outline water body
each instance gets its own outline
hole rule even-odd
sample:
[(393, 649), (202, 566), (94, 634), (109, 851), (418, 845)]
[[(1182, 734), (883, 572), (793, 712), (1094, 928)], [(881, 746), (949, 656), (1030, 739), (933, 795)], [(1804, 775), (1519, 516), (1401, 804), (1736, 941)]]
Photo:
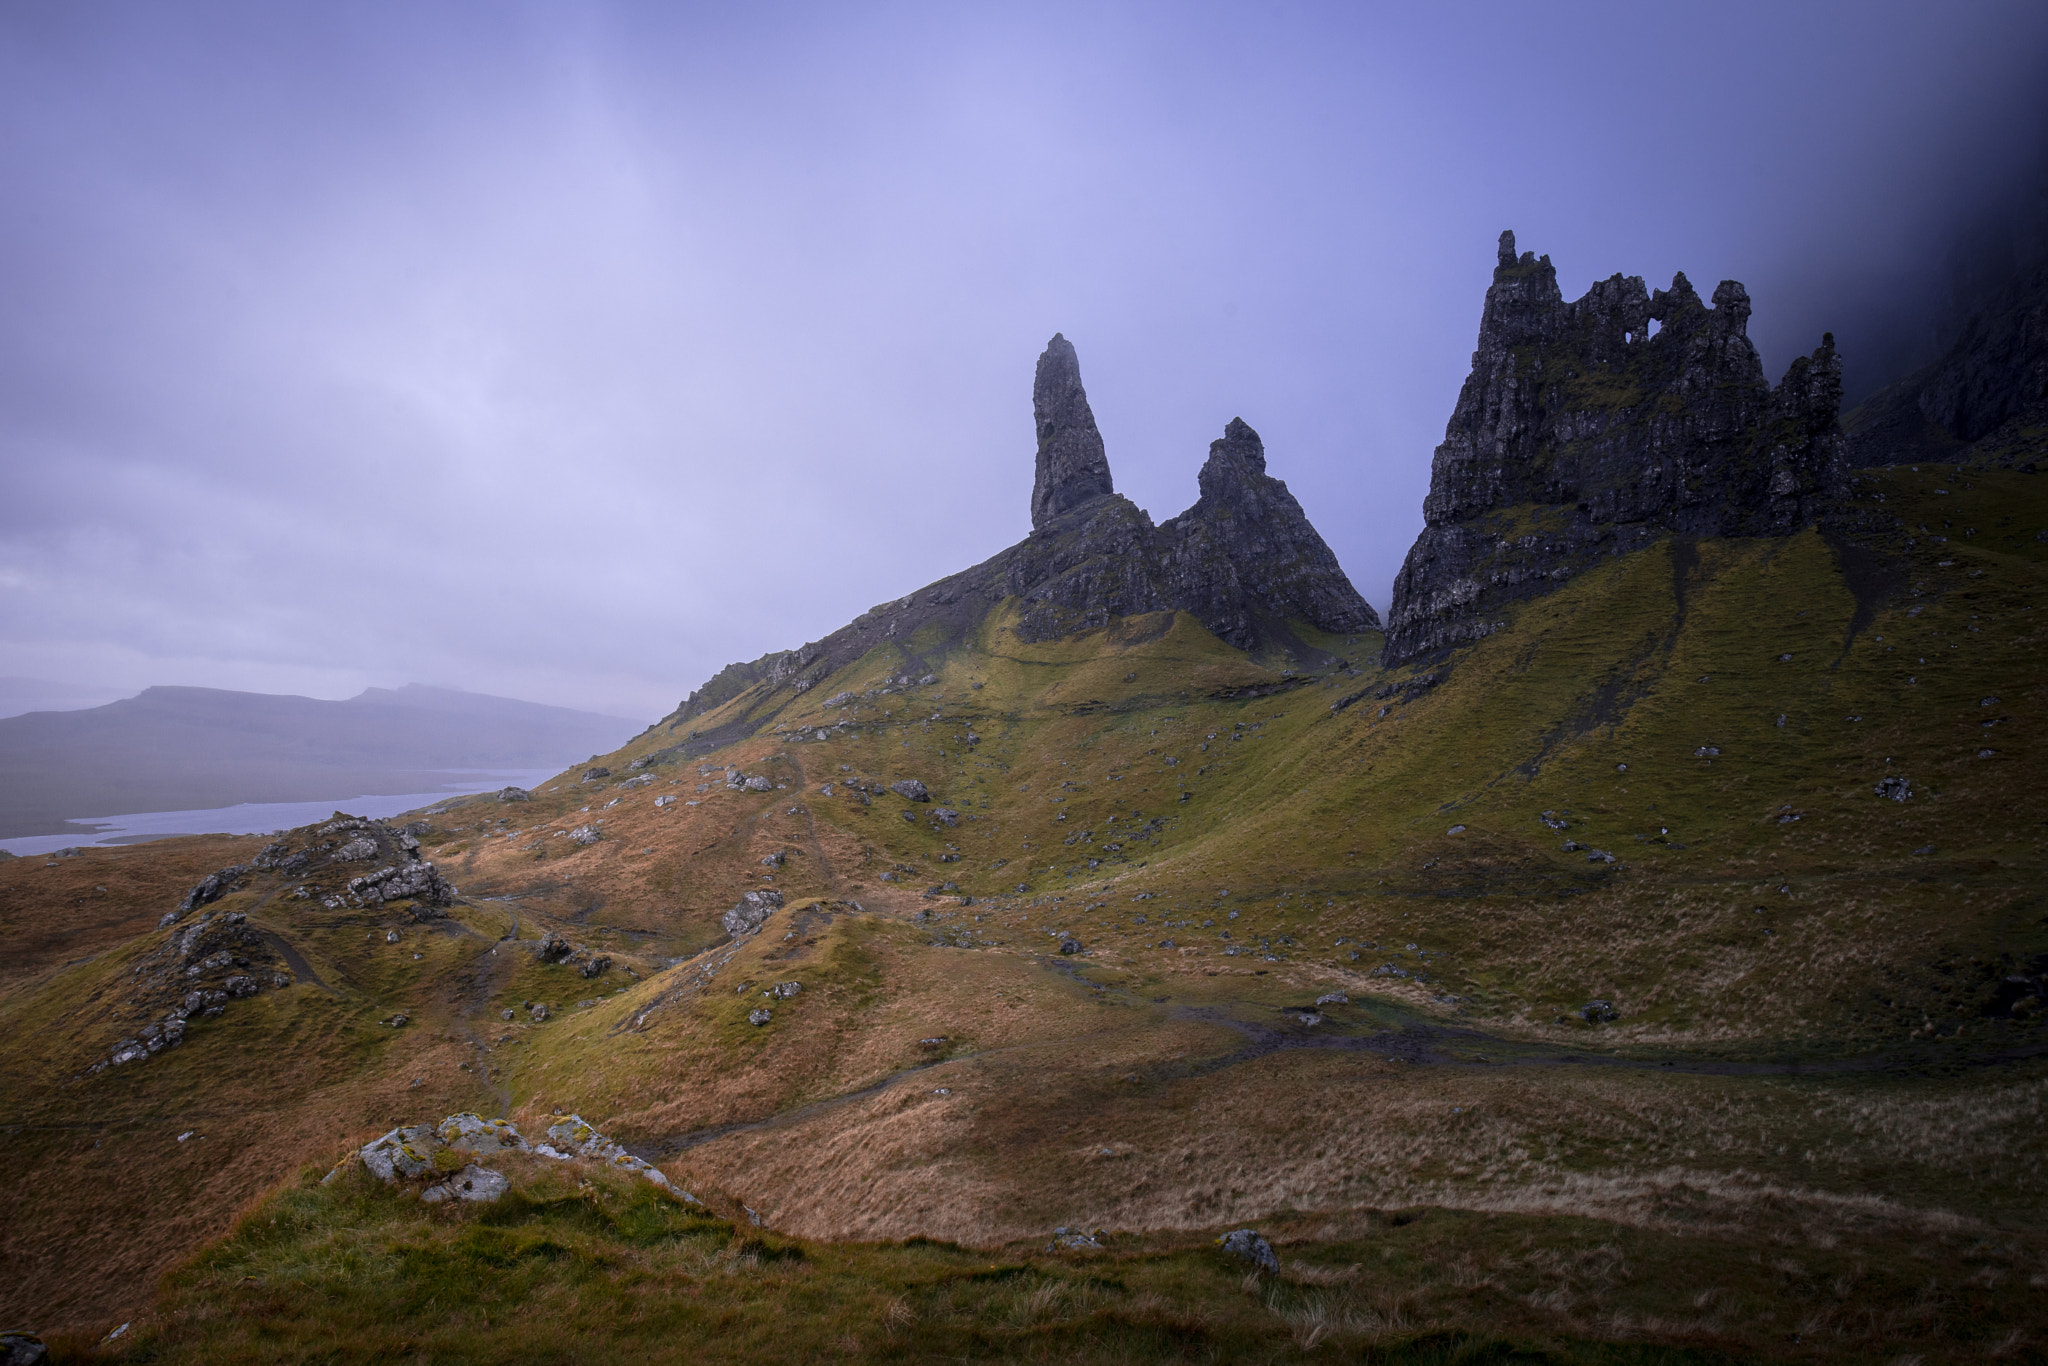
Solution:
[(510, 786), (534, 787), (561, 772), (559, 766), (545, 769), (464, 771), (460, 780), (438, 791), (393, 795), (361, 795), (314, 801), (275, 803), (246, 803), (214, 809), (151, 812), (68, 818), (82, 829), (79, 833), (19, 837), (0, 840), (0, 849), (23, 857), (48, 853), (62, 848), (129, 844), (177, 835), (218, 833), (235, 834), (270, 833), (322, 821), (338, 810), (360, 817), (383, 819), (438, 802), (452, 796)]

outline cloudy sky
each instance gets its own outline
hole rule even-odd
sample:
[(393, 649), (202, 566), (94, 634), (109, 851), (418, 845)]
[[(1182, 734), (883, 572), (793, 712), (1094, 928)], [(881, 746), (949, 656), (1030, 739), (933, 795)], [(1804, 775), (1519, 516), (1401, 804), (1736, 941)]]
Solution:
[(1937, 275), (1928, 262), (1959, 212), (1995, 191), (2037, 146), (2048, 7), (2026, 3), (1512, 4), (813, 5), (14, 2), (0, 24), (0, 672), (122, 690), (172, 682), (329, 696), (419, 680), (652, 719), (724, 663), (817, 638), (867, 607), (993, 554), (1028, 530), (1031, 367), (1054, 330), (1075, 341), (1119, 488), (1162, 520), (1191, 503), (1206, 443), (1242, 414), (1368, 599), (1384, 610), (1469, 353), (1499, 230), (1554, 258), (1570, 294), (1611, 272), (1749, 283), (1755, 335), (1774, 374), (1833, 326), (1866, 384)]

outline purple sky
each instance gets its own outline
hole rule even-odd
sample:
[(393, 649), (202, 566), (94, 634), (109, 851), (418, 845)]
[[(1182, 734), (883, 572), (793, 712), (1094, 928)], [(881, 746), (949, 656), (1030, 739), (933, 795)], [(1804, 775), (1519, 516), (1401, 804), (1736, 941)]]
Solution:
[(1772, 375), (1835, 326), (1854, 370), (1887, 300), (1919, 298), (1939, 242), (2035, 148), (2048, 6), (2013, 4), (1218, 5), (134, 4), (23, 0), (0, 13), (0, 672), (122, 689), (172, 682), (332, 696), (415, 680), (653, 718), (724, 663), (819, 637), (868, 607), (988, 556), (1028, 530), (1032, 364), (1054, 330), (1074, 340), (1119, 488), (1161, 520), (1191, 504), (1206, 444), (1241, 414), (1369, 601), (1384, 610), (1470, 350), (1499, 230), (1554, 258), (1569, 294), (1612, 272), (1746, 281)]

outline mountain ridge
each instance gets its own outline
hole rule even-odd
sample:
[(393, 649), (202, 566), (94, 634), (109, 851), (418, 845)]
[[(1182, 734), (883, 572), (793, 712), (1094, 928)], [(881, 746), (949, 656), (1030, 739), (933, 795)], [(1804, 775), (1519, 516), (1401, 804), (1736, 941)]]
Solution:
[(873, 608), (818, 641), (728, 666), (686, 698), (665, 721), (670, 732), (756, 684), (786, 685), (797, 695), (883, 641), (904, 643), (918, 677), (919, 650), (951, 643), (1000, 603), (1016, 598), (1024, 609), (1012, 629), (1021, 640), (1040, 641), (1106, 625), (1112, 618), (1185, 610), (1231, 645), (1312, 659), (1324, 658), (1290, 623), (1335, 635), (1377, 630), (1379, 616), (1355, 589), (1284, 483), (1267, 473), (1263, 441), (1243, 419), (1235, 417), (1212, 445), (1198, 474), (1199, 500), (1185, 511), (1155, 526), (1147, 513), (1117, 493), (1082, 381), (1075, 347), (1057, 333), (1039, 359), (1034, 379), (1034, 420), (1039, 442), (1032, 505), (1033, 529), (1024, 540), (976, 565)]

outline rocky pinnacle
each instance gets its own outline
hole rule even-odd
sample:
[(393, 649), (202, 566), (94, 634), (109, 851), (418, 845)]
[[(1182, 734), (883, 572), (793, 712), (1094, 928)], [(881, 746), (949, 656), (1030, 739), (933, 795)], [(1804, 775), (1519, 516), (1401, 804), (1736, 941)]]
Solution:
[(1031, 509), (1034, 530), (1088, 501), (1114, 493), (1103, 442), (1083, 388), (1075, 348), (1061, 334), (1055, 334), (1037, 362), (1033, 398), (1037, 439), (1036, 470)]
[[(1199, 470), (1197, 504), (1162, 525), (1112, 488), (1106, 457), (1080, 380), (1074, 347), (1056, 334), (1037, 363), (1034, 391), (1038, 446), (1031, 535), (986, 561), (871, 610), (822, 640), (728, 667), (687, 698), (669, 721), (669, 732), (758, 686), (794, 697), (880, 647), (902, 652), (898, 685), (910, 686), (951, 643), (973, 638), (992, 611), (1011, 603), (1016, 614), (1003, 629), (1022, 642), (1045, 641), (1108, 627), (1121, 618), (1186, 611), (1220, 639), (1242, 649), (1274, 652), (1311, 668), (1336, 659), (1308, 640), (1316, 632), (1348, 635), (1379, 630), (1379, 617), (1358, 594), (1284, 482), (1268, 474), (1263, 440), (1243, 419), (1232, 419)], [(721, 741), (691, 731), (673, 749), (702, 754)], [(1172, 624), (1157, 618), (1148, 630), (1163, 632)], [(760, 723), (736, 721), (735, 736)]]

